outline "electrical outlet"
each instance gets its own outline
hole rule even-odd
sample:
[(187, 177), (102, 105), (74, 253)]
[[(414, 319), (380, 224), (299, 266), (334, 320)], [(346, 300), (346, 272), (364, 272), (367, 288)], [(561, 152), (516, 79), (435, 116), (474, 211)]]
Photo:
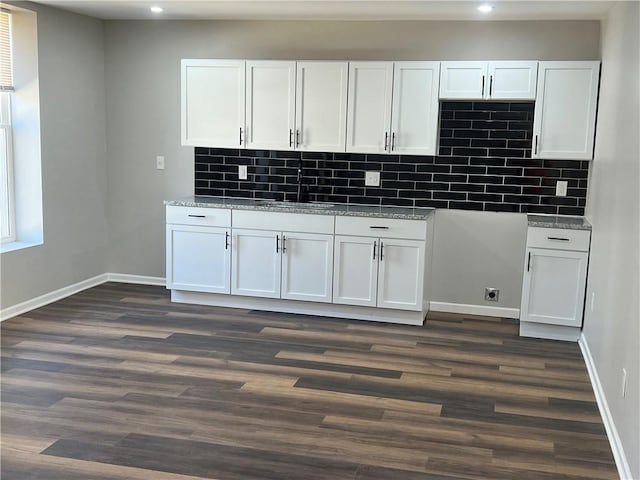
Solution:
[(556, 196), (565, 197), (567, 196), (568, 181), (557, 181), (556, 186)]
[(163, 156), (156, 156), (156, 169), (159, 170), (164, 170), (165, 168), (165, 157)]
[(626, 368), (622, 368), (622, 375), (621, 390), (621, 394), (623, 398), (624, 398), (626, 394), (627, 378), (627, 373)]
[(247, 180), (248, 176), (248, 169), (246, 165), (239, 165), (238, 168), (238, 174), (239, 180)]
[(378, 171), (366, 171), (365, 174), (365, 186), (376, 186), (374, 187), (380, 186), (380, 172)]
[(486, 287), (485, 290), (485, 298), (484, 296), (485, 301), (489, 301), (498, 302), (499, 300), (499, 296), (500, 290), (496, 288), (490, 287)]

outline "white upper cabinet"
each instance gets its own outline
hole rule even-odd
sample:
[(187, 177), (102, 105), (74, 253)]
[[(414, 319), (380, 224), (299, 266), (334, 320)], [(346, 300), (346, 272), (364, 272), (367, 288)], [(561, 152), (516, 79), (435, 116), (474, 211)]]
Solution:
[(262, 149), (287, 150), (293, 149), (295, 122), (295, 101), (296, 61), (246, 61), (246, 139), (245, 148)]
[(537, 71), (538, 61), (502, 61), (500, 62), (489, 62), (488, 69), (489, 87), (485, 91), (486, 98), (498, 100), (535, 100), (536, 94)]
[(348, 73), (348, 62), (310, 61), (308, 62), (297, 62), (296, 93), (296, 129), (294, 142), (298, 150), (308, 151), (345, 152)]
[(181, 133), (182, 145), (209, 147), (236, 148), (244, 147), (245, 103), (245, 62), (234, 60), (181, 60), (181, 78), (182, 82), (181, 105), (182, 129)]
[(456, 61), (454, 62), (442, 62), (442, 69), (440, 87), (440, 99), (472, 99), (519, 100), (534, 100), (536, 95), (537, 61)]
[(389, 147), (390, 136), (393, 83), (393, 62), (349, 62), (349, 88), (347, 118), (347, 144), (346, 148), (348, 152), (371, 153), (385, 153)]
[(481, 61), (450, 61), (441, 63), (440, 98), (445, 99), (483, 99), (487, 78), (487, 70), (488, 66), (487, 62)]
[(552, 62), (540, 62), (536, 104), (534, 114), (534, 137), (532, 157), (537, 158), (590, 160), (593, 156), (593, 151), (600, 65), (599, 61), (556, 61)]
[(405, 154), (412, 154), (435, 155), (438, 132), (438, 114), (439, 110), (438, 91), (440, 62), (395, 62), (394, 67), (393, 94), (391, 133), (389, 148), (390, 153)]

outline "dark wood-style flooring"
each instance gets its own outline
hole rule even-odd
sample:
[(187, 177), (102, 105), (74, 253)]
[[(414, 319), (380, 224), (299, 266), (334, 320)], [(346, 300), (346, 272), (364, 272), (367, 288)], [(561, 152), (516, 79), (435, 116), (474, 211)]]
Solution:
[(515, 321), (442, 314), (431, 315), (423, 328), (263, 312), (172, 304), (164, 288), (107, 283), (2, 323), (2, 479), (83, 480), (131, 479), (150, 480), (242, 479), (317, 480), (586, 479), (617, 479), (614, 462), (582, 358), (576, 344), (519, 338)]

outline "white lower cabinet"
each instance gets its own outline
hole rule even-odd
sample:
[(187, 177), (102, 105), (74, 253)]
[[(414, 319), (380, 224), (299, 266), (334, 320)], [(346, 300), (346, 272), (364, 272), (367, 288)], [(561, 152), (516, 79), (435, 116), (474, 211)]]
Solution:
[(334, 272), (334, 303), (417, 311), (422, 310), (423, 306), (424, 265), (425, 241), (345, 236), (335, 236), (336, 258)]
[(333, 299), (334, 303), (350, 305), (367, 306), (375, 307), (377, 300), (378, 266), (377, 255), (378, 242), (377, 238), (372, 238), (348, 236), (335, 236), (335, 257), (333, 289)]
[(203, 292), (229, 294), (230, 290), (230, 256), (229, 241), (230, 229), (216, 227), (168, 224), (167, 229), (167, 269), (166, 276), (167, 288)]
[(427, 244), (427, 221), (398, 219), (239, 210), (216, 208), (167, 206), (167, 288), (172, 289), (171, 300), (180, 302), (279, 311), (419, 325), (423, 322), (427, 312), (426, 275), (429, 263)]
[(525, 261), (520, 317), (520, 335), (563, 340), (577, 340), (583, 319), (587, 270), (589, 255), (588, 251), (590, 233), (586, 231), (564, 231), (556, 229), (529, 228)]
[(261, 297), (280, 298), (281, 282), (280, 233), (276, 231), (232, 229), (232, 257), (231, 280), (231, 293), (235, 295), (243, 295)]
[(332, 302), (333, 242), (333, 235), (296, 233), (282, 232), (282, 266), (281, 299), (302, 300), (318, 302)]
[(331, 302), (332, 294), (331, 290), (333, 259), (333, 235), (241, 229), (233, 229), (233, 239), (231, 281), (231, 293), (237, 295), (323, 302)]
[(378, 277), (377, 306), (380, 307), (407, 310), (422, 310), (424, 267), (425, 241), (390, 239), (380, 238), (379, 270)]

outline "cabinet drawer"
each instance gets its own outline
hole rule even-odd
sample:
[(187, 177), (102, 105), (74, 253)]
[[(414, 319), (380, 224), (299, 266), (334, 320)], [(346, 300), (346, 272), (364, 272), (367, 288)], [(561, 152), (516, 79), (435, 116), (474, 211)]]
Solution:
[(588, 251), (590, 242), (590, 231), (584, 230), (556, 229), (552, 228), (529, 228), (527, 236), (527, 246), (530, 247), (561, 250)]
[(208, 226), (231, 227), (231, 211), (227, 209), (220, 209), (200, 207), (166, 206), (166, 222), (169, 224), (194, 225)]
[(336, 216), (335, 234), (343, 235), (377, 237), (424, 240), (426, 237), (426, 221), (365, 217)]
[(238, 210), (233, 210), (233, 228), (256, 229), (275, 231), (281, 231), (305, 233), (317, 233), (334, 234), (334, 215), (307, 214)]

